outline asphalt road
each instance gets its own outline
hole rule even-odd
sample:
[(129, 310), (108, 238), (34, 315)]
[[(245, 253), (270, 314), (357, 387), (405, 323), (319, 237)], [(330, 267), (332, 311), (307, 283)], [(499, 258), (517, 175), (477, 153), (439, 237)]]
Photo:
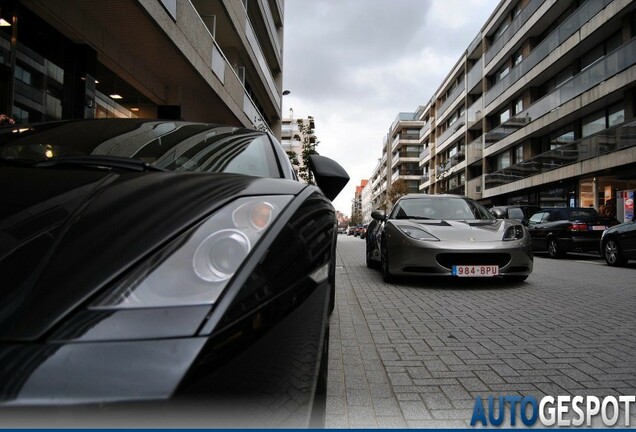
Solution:
[[(331, 319), (330, 355), (326, 424), (330, 428), (389, 427), (468, 427), (477, 397), (508, 395), (530, 396), (594, 395), (599, 397), (636, 394), (636, 262), (625, 268), (610, 268), (600, 257), (592, 255), (572, 255), (560, 260), (552, 260), (543, 255), (535, 256), (534, 273), (524, 283), (509, 283), (496, 279), (416, 278), (399, 280), (391, 284), (384, 283), (378, 270), (368, 269), (364, 262), (364, 240), (340, 234), (338, 246), (336, 309)], [(636, 404), (632, 404), (630, 427), (636, 427)]]

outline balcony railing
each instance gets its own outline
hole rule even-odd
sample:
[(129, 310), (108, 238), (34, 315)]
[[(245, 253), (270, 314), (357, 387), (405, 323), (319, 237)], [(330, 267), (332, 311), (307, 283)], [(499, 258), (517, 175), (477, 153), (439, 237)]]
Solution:
[(560, 46), (564, 41), (575, 33), (587, 22), (613, 0), (588, 0), (582, 5), (541, 42), (531, 53), (516, 66), (503, 78), (487, 91), (485, 97), (485, 105), (487, 106), (534, 67), (549, 54)]
[(477, 84), (481, 82), (483, 75), (483, 71), (482, 58), (480, 58), (468, 73), (466, 79), (467, 85), (466, 89), (470, 92)]
[(265, 13), (265, 21), (268, 27), (270, 35), (276, 51), (279, 57), (282, 57), (282, 47), (278, 35), (274, 21), (274, 19), (271, 13), (269, 2), (261, 0), (261, 6)]
[(496, 39), (485, 54), (486, 65), (502, 50), (507, 42), (511, 40), (512, 36), (520, 29), (522, 25), (528, 21), (529, 19), (546, 0), (531, 0), (527, 5), (510, 24), (508, 28), (503, 32), (497, 40)]
[(430, 155), (430, 148), (428, 147), (424, 149), (423, 150), (420, 154), (419, 157), (421, 160), (426, 158), (426, 157)]
[(402, 176), (420, 176), (423, 174), (422, 173), (421, 169), (400, 169), (399, 171), (399, 175)]
[(439, 144), (439, 148), (443, 147), (445, 141), (464, 126), (465, 126), (465, 117), (460, 117), (456, 122), (451, 125), (436, 139)]
[(484, 135), (482, 135), (476, 139), (468, 144), (466, 150), (466, 156), (467, 164), (471, 164), (477, 161), (482, 159), (483, 149), (483, 144), (482, 140)]
[(460, 95), (465, 89), (465, 82), (463, 79), (455, 88), (448, 97), (441, 105), (437, 112), (441, 114), (437, 117), (441, 119), (443, 116), (447, 108), (451, 106), (453, 102), (455, 102)]
[(545, 96), (525, 110), (502, 125), (487, 133), (485, 139), (485, 147), (487, 148), (533, 121), (552, 111), (565, 103), (636, 63), (636, 39), (632, 39), (632, 41), (600, 59), (583, 71), (566, 82), (553, 92)]
[(278, 91), (275, 82), (260, 45), (256, 36), (249, 18), (246, 15), (246, 25), (245, 34), (252, 49), (259, 65), (272, 96), (271, 98), (278, 110), (280, 110), (280, 100)]
[(476, 101), (467, 109), (466, 113), (467, 119), (467, 123), (469, 127), (473, 125), (477, 122), (481, 120), (483, 117), (484, 108), (483, 103), (483, 97), (481, 97)]
[(424, 126), (420, 129), (419, 138), (420, 139), (424, 138), (431, 128), (432, 120), (430, 120), (424, 124)]
[(636, 145), (636, 121), (610, 128), (593, 135), (540, 154), (526, 161), (486, 175), (485, 179), (486, 187), (491, 188), (557, 169), (561, 167), (620, 150)]

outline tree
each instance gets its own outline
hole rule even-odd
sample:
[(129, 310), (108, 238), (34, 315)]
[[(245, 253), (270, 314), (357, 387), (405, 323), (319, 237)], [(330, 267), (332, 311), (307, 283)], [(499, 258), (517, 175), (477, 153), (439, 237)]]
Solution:
[(388, 200), (392, 206), (401, 197), (408, 194), (408, 183), (403, 179), (399, 179), (392, 183), (387, 192), (387, 196)]
[(297, 121), (301, 135), (301, 160), (302, 162), (299, 169), (299, 177), (304, 181), (310, 184), (314, 184), (313, 176), (309, 167), (309, 158), (311, 155), (318, 154), (316, 148), (319, 143), (314, 134), (314, 120), (312, 116), (308, 116), (307, 119), (298, 119)]
[(287, 154), (291, 164), (295, 169), (299, 164), (298, 155), (293, 151), (286, 151)]
[(356, 210), (352, 215), (349, 221), (349, 226), (356, 226), (362, 223), (362, 216), (360, 212)]

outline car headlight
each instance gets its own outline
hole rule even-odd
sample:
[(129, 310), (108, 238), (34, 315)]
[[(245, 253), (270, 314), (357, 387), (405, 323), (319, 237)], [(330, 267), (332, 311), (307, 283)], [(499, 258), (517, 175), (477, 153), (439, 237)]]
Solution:
[(515, 225), (507, 228), (503, 238), (503, 241), (509, 241), (522, 239), (524, 237), (524, 233), (523, 226), (519, 225)]
[(414, 226), (408, 225), (396, 225), (398, 229), (399, 229), (408, 236), (418, 240), (429, 241), (438, 241), (440, 240), (428, 232), (420, 228)]
[(232, 278), (268, 228), (292, 198), (291, 196), (260, 196), (236, 199), (218, 211), (197, 227), (178, 238), (148, 259), (127, 275), (108, 292), (91, 305), (91, 309), (111, 309), (201, 305), (215, 303), (231, 278)]

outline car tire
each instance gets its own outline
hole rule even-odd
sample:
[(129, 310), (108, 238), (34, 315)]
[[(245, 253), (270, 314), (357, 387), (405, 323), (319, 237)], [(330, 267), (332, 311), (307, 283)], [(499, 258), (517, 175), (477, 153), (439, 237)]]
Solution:
[(603, 246), (602, 253), (603, 257), (608, 265), (613, 266), (624, 266), (627, 262), (621, 250), (619, 243), (613, 238), (610, 238), (605, 241)]
[(381, 269), (382, 277), (384, 282), (389, 283), (393, 281), (393, 277), (389, 270), (389, 264), (388, 251), (386, 245), (383, 244), (381, 248)]
[(547, 242), (547, 249), (549, 257), (555, 259), (562, 258), (565, 254), (559, 246), (557, 240), (553, 238), (549, 238)]
[(528, 278), (528, 275), (505, 275), (504, 274), (503, 279), (508, 282), (512, 282), (516, 283), (523, 282)]

